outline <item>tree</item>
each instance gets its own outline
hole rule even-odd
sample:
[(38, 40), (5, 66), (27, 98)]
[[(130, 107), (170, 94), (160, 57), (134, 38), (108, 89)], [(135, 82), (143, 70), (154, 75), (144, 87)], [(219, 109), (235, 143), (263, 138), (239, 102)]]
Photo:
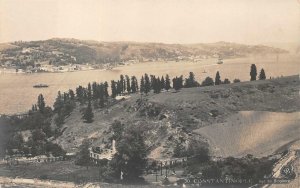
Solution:
[(214, 82), (212, 78), (208, 77), (206, 77), (206, 79), (202, 82), (202, 86), (213, 86), (214, 84)]
[(76, 88), (76, 95), (79, 101), (82, 103), (84, 99), (85, 91), (83, 87), (81, 86), (80, 86)]
[(89, 140), (84, 139), (79, 149), (79, 151), (76, 156), (75, 164), (77, 165), (86, 166), (88, 170), (88, 167), (91, 163), (90, 154), (89, 150), (90, 144)]
[(164, 77), (162, 75), (161, 80), (161, 89), (165, 89), (165, 85), (166, 85)]
[(172, 82), (173, 80), (173, 87), (176, 91), (180, 90), (183, 86), (183, 76), (179, 76), (181, 77), (177, 77), (173, 78)]
[(231, 83), (229, 79), (226, 78), (223, 83), (226, 84), (230, 84)]
[(172, 87), (170, 85), (170, 83), (171, 85), (169, 76), (167, 73), (166, 78), (165, 84), (165, 88), (167, 91)]
[(220, 76), (219, 71), (217, 71), (215, 79), (215, 85), (220, 85), (222, 81), (221, 80)]
[(120, 93), (124, 93), (126, 85), (125, 84), (124, 76), (121, 74), (120, 77), (120, 84), (119, 85)]
[(99, 102), (100, 108), (103, 108), (104, 107), (105, 97), (105, 86), (101, 83), (99, 86)]
[(116, 88), (117, 94), (117, 95), (121, 94), (123, 89), (122, 90), (123, 86), (123, 85), (121, 81), (119, 79), (117, 82), (117, 88), (116, 86), (117, 90)]
[(118, 141), (116, 146), (117, 148), (117, 152), (113, 158), (111, 162), (111, 164), (115, 172), (120, 175), (122, 171), (124, 181), (129, 182), (136, 182), (141, 179), (141, 176), (146, 167), (147, 161), (146, 156), (147, 158), (146, 146), (143, 137), (142, 132), (141, 132), (135, 127), (131, 127), (123, 134), (122, 138), (119, 142)]
[(113, 79), (111, 82), (111, 93), (112, 91), (111, 97), (114, 98), (117, 96), (117, 90), (116, 83)]
[(130, 79), (128, 75), (125, 76), (126, 80), (126, 85), (127, 93), (129, 94), (131, 92), (131, 88)]
[(94, 114), (93, 113), (91, 104), (91, 100), (89, 100), (88, 103), (88, 105), (84, 113), (83, 118), (84, 119), (86, 120), (86, 123), (92, 123), (93, 121)]
[(124, 129), (124, 125), (120, 122), (121, 121), (115, 120), (112, 125), (111, 127), (113, 132), (113, 134), (112, 139), (113, 139), (117, 142), (119, 142), (121, 140)]
[(138, 89), (137, 80), (135, 76), (132, 76), (131, 79), (131, 89), (132, 93), (136, 93)]
[(54, 107), (54, 111), (58, 112), (63, 108), (64, 102), (60, 91), (58, 91), (58, 94), (53, 106)]
[(144, 93), (145, 91), (145, 81), (143, 76), (142, 76), (140, 84), (140, 93)]
[(41, 113), (43, 113), (45, 109), (45, 103), (44, 98), (42, 94), (41, 93), (38, 97), (38, 104), (37, 104), (39, 109)]
[(265, 80), (266, 78), (265, 72), (264, 69), (261, 69), (259, 77), (259, 80)]
[(92, 92), (91, 85), (92, 84), (88, 83), (88, 93), (87, 94), (88, 100), (91, 100), (92, 96)]
[(257, 69), (255, 64), (252, 64), (251, 67), (250, 74), (251, 78), (250, 81), (252, 81), (256, 80), (257, 73)]
[(153, 89), (155, 94), (156, 92), (156, 94), (161, 92), (161, 82), (159, 78), (160, 77), (156, 78), (154, 76), (153, 83)]
[(99, 88), (97, 83), (95, 82), (93, 82), (92, 87), (92, 92), (93, 90), (92, 95), (94, 100), (95, 99), (99, 98), (99, 92), (98, 88)]
[(240, 80), (238, 79), (234, 79), (233, 82), (236, 83), (240, 82)]
[(105, 98), (108, 98), (109, 96), (108, 91), (108, 86), (109, 88), (108, 83), (106, 80), (104, 83), (104, 94)]
[(71, 100), (74, 100), (75, 96), (74, 91), (70, 89), (69, 90), (69, 95)]
[(197, 87), (198, 85), (198, 84), (195, 80), (195, 76), (193, 72), (190, 72), (189, 74), (189, 78), (185, 79), (185, 84), (183, 85), (187, 88), (193, 87)]
[(145, 74), (144, 78), (145, 82), (144, 92), (145, 94), (149, 93), (150, 89), (151, 89), (151, 85), (148, 74)]

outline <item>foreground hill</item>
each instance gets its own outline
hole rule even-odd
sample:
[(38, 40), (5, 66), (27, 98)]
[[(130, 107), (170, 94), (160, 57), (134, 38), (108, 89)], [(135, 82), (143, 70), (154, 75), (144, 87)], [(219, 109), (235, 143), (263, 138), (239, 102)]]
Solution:
[(195, 132), (204, 136), (209, 140), (211, 151), (215, 156), (226, 157), (232, 156), (241, 157), (250, 154), (261, 157), (269, 155), (277, 151), (279, 147), (293, 142), (299, 140), (300, 129), (299, 125), (300, 117), (300, 112), (287, 113), (277, 112), (253, 111), (242, 111), (227, 118), (226, 118), (224, 122), (215, 124), (195, 130)]
[[(277, 48), (270, 47), (262, 45), (248, 45), (225, 42), (210, 43), (204, 44), (174, 44), (152, 43), (120, 42), (106, 42), (84, 41), (73, 39), (55, 39), (41, 41), (21, 42), (15, 42), (11, 44), (4, 44), (0, 45), (0, 51), (3, 55), (1, 59), (3, 64), (4, 63), (15, 58), (22, 62), (27, 62), (32, 64), (31, 60), (37, 62), (49, 61), (54, 64), (62, 65), (68, 63), (77, 63), (82, 64), (89, 63), (96, 64), (111, 63), (127, 61), (147, 61), (170, 60), (176, 61), (181, 60), (195, 60), (213, 57), (231, 58), (242, 57), (253, 55), (261, 55), (287, 53), (287, 51)], [(19, 63), (16, 59), (15, 63)]]
[(182, 89), (178, 92), (169, 91), (158, 94), (150, 94), (146, 96), (142, 96), (135, 94), (126, 99), (116, 101), (113, 105), (104, 109), (94, 109), (94, 122), (90, 124), (83, 123), (82, 116), (82, 109), (85, 106), (78, 106), (65, 121), (62, 129), (64, 130), (63, 134), (54, 141), (58, 143), (69, 152), (76, 152), (83, 139), (88, 138), (93, 139), (93, 146), (111, 147), (110, 138), (112, 134), (111, 130), (111, 126), (115, 120), (121, 121), (124, 127), (128, 127), (134, 125), (142, 130), (145, 134), (146, 143), (150, 151), (148, 155), (152, 158), (164, 158), (173, 156), (174, 148), (178, 140), (182, 140), (187, 144), (207, 144), (210, 146), (212, 155), (237, 156), (242, 156), (249, 153), (260, 156), (268, 155), (274, 152), (282, 146), (294, 141), (298, 138), (299, 126), (298, 127), (300, 106), (299, 91), (299, 76), (292, 76), (276, 79), (250, 82), (246, 82), (224, 85)]

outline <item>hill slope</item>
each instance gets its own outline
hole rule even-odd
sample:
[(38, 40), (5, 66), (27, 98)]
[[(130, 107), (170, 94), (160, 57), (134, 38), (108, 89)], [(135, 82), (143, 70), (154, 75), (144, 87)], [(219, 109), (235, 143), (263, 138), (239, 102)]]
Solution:
[(106, 42), (84, 41), (73, 39), (56, 39), (52, 39), (43, 41), (17, 42), (12, 43), (10, 48), (0, 48), (1, 53), (5, 54), (5, 58), (2, 58), (2, 62), (6, 58), (20, 57), (23, 61), (28, 59), (41, 61), (50, 60), (54, 63), (62, 64), (67, 62), (70, 63), (78, 63), (82, 64), (87, 63), (93, 63), (97, 64), (102, 63), (110, 63), (126, 61), (130, 60), (139, 61), (176, 60), (190, 60), (214, 57), (231, 58), (248, 56), (253, 55), (259, 55), (283, 53), (287, 53), (287, 50), (260, 45), (246, 45), (226, 42), (222, 42), (202, 44), (174, 44), (152, 43), (120, 42)]
[[(112, 134), (110, 128), (114, 120), (120, 120), (126, 126), (136, 125), (144, 131), (146, 142), (151, 152), (148, 154), (153, 158), (170, 157), (177, 141), (182, 138), (187, 143), (192, 140), (197, 140), (202, 143), (206, 142), (212, 146), (223, 147), (225, 155), (243, 155), (251, 151), (255, 151), (255, 154), (268, 154), (288, 142), (295, 140), (297, 129), (297, 124), (300, 109), (299, 90), (299, 76), (293, 76), (278, 79), (204, 87), (183, 89), (177, 93), (171, 92), (165, 92), (158, 94), (151, 94), (142, 97), (136, 94), (125, 100), (120, 100), (110, 107), (103, 109), (94, 109), (95, 121), (90, 124), (83, 123), (81, 109), (85, 106), (77, 107), (66, 120), (63, 127), (66, 131), (55, 141), (62, 145), (67, 151), (72, 152), (76, 151), (84, 138), (92, 138), (94, 146), (110, 147), (110, 143), (109, 138)], [(228, 137), (232, 139), (226, 144), (232, 144), (236, 142), (243, 144), (238, 147), (227, 148), (219, 142)], [(267, 111), (263, 113), (257, 112), (250, 112), (255, 117), (260, 118), (253, 120), (249, 114), (239, 111)], [(265, 123), (268, 119), (276, 117), (273, 122)], [(212, 154), (218, 154), (213, 150), (211, 150)], [(283, 112), (281, 113), (269, 113), (267, 112)], [(239, 138), (246, 140), (245, 142), (238, 139)], [(217, 126), (223, 126), (221, 129)]]

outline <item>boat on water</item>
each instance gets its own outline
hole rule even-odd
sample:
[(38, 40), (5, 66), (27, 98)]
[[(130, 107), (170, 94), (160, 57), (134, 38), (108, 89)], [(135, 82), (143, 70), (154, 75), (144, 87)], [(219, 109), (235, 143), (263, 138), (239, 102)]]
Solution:
[(217, 64), (223, 64), (223, 59), (221, 58), (219, 58)]
[(43, 84), (39, 84), (32, 86), (35, 88), (44, 88), (49, 87), (49, 85)]

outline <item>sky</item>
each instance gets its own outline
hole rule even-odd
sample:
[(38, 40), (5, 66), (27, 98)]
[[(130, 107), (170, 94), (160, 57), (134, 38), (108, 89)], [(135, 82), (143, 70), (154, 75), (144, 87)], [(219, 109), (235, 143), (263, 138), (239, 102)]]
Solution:
[(223, 41), (252, 44), (257, 44), (271, 42), (300, 42), (300, 0), (0, 0), (0, 42), (8, 42), (20, 40), (26, 41), (33, 40), (43, 40), (56, 37), (67, 38), (73, 38), (85, 40), (110, 41), (126, 41), (149, 42), (178, 43), (199, 43)]

